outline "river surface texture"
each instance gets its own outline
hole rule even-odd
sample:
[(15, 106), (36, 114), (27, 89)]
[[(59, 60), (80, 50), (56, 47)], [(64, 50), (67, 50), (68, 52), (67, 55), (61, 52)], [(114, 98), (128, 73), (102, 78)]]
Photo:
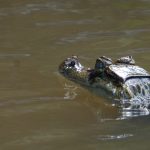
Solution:
[(132, 55), (138, 65), (150, 71), (150, 0), (0, 0), (0, 150), (149, 150), (150, 146), (150, 115), (131, 112), (124, 112), (117, 106), (115, 101), (105, 98), (94, 91), (83, 87), (64, 78), (58, 72), (58, 66), (65, 58), (73, 54), (78, 55), (82, 63), (86, 66), (93, 67), (97, 57), (104, 55), (110, 57), (114, 60), (122, 56)]

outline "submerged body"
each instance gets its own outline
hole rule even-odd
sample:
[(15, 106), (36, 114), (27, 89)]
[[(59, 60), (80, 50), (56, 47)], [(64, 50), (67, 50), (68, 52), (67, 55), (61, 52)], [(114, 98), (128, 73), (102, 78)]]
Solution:
[[(77, 57), (75, 56), (71, 56), (73, 57), (68, 58), (62, 62), (62, 63), (59, 67), (59, 72), (64, 75), (64, 76), (81, 84), (95, 88), (99, 88), (101, 90), (102, 88), (112, 95), (113, 99), (124, 100), (128, 103), (130, 102), (130, 104), (135, 101), (137, 107), (143, 106), (148, 108), (149, 107), (150, 93), (150, 76), (148, 72), (142, 68), (138, 66), (135, 65), (135, 61), (130, 56), (119, 58), (114, 64), (111, 59), (104, 56), (101, 57), (96, 60), (95, 68), (91, 69), (87, 68), (81, 65)], [(143, 97), (145, 101), (147, 102), (142, 105), (140, 104), (143, 103)]]

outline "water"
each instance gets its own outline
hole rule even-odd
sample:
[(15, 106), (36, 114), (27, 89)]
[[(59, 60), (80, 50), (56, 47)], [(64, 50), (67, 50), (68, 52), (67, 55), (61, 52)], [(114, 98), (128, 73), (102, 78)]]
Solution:
[(59, 64), (65, 58), (73, 54), (78, 55), (82, 62), (86, 66), (93, 66), (97, 57), (105, 55), (114, 59), (126, 55), (132, 55), (138, 64), (150, 72), (149, 62), (150, 54), (149, 34), (150, 32), (150, 0), (114, 0), (111, 1), (105, 0), (29, 0), (24, 1), (17, 0), (0, 0), (1, 3), (0, 8), (0, 121), (0, 150), (14, 150), (18, 149), (27, 150), (56, 150), (60, 149), (71, 150), (77, 149), (86, 150), (100, 149), (113, 150), (120, 149), (125, 150), (138, 149), (148, 150), (150, 145), (149, 140), (150, 136), (149, 115), (123, 118), (119, 108), (107, 99), (100, 96), (62, 77), (57, 70)]

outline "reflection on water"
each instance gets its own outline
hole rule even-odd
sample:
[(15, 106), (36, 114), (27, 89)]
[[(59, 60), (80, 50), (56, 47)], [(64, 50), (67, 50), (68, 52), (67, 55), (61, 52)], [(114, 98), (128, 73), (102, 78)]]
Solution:
[(149, 34), (150, 30), (149, 26), (150, 24), (150, 4), (149, 0), (140, 0), (136, 1), (132, 0), (121, 1), (97, 0), (28, 0), (24, 1), (14, 0), (1, 1), (0, 10), (0, 110), (0, 133), (0, 149), (13, 150), (19, 149), (23, 150), (30, 149), (43, 150), (56, 149), (68, 150), (101, 149), (111, 150), (122, 149), (123, 144), (125, 150), (141, 149), (146, 150), (150, 147), (149, 140), (150, 136), (149, 131), (149, 115), (141, 116), (135, 112), (122, 111), (117, 102), (103, 97), (90, 90), (84, 88), (61, 77), (56, 74), (59, 64), (65, 58), (73, 54), (78, 55), (82, 60), (84, 65), (93, 67), (97, 57), (104, 55), (113, 58), (118, 58), (118, 56), (130, 55), (132, 54), (138, 64), (148, 70), (150, 70), (149, 63), (150, 38)]
[(77, 94), (75, 91), (77, 88), (77, 87), (72, 86), (65, 84), (65, 88), (64, 88), (66, 91), (64, 99), (75, 99), (75, 98)]
[[(100, 100), (103, 102), (100, 104), (98, 103), (92, 99), (86, 101), (86, 105), (89, 105), (90, 107), (94, 107), (95, 110), (96, 111), (97, 119), (101, 121), (112, 120), (112, 119), (105, 117), (101, 115), (101, 108), (103, 104), (104, 106), (102, 107), (106, 107), (107, 111), (110, 110), (116, 109), (117, 108), (119, 113), (118, 114), (114, 120), (127, 119), (134, 117), (148, 115), (150, 114), (149, 105), (150, 105), (149, 96), (149, 89), (144, 89), (144, 91), (146, 95), (140, 95), (140, 93), (139, 92), (137, 97), (137, 95), (134, 96), (136, 97), (131, 100), (125, 100), (127, 99), (118, 100), (112, 99), (111, 94), (109, 95), (110, 94), (106, 91), (102, 89), (93, 89), (89, 87), (83, 86), (83, 87), (87, 89), (94, 94), (98, 96), (102, 96), (108, 99), (107, 101), (105, 100)], [(78, 94), (77, 93), (77, 87), (73, 85), (65, 84), (65, 88), (64, 88), (66, 91), (64, 99), (75, 99)], [(130, 82), (130, 85), (134, 86), (135, 83), (139, 83), (144, 85), (144, 82), (145, 81), (150, 81), (148, 80), (150, 79), (143, 79), (144, 81), (137, 79), (132, 79), (134, 80), (138, 80), (140, 81), (137, 82), (133, 81), (129, 81), (134, 83), (131, 84)], [(97, 108), (95, 108), (95, 106), (92, 106), (96, 104), (97, 106)], [(129, 84), (128, 82), (127, 84)], [(142, 86), (141, 87), (142, 89)]]

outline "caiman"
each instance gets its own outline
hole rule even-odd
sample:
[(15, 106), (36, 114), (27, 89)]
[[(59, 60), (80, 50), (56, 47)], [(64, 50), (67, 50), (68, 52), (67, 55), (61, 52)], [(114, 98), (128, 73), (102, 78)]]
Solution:
[[(79, 61), (78, 57), (76, 56), (71, 56), (66, 59), (60, 64), (59, 68), (59, 72), (67, 78), (83, 85), (89, 86), (93, 88), (105, 89), (107, 92), (111, 93), (111, 94), (114, 99), (121, 100), (125, 100), (131, 103), (133, 102), (131, 101), (139, 100), (135, 102), (137, 103), (136, 107), (138, 107), (142, 106), (141, 103), (145, 107), (149, 108), (150, 94), (150, 74), (144, 69), (136, 65), (134, 59), (130, 56), (122, 57), (119, 59), (113, 62), (112, 59), (108, 58), (104, 56), (97, 58), (96, 61), (95, 65), (92, 69), (84, 67)], [(143, 104), (143, 103), (146, 99), (146, 103)]]

